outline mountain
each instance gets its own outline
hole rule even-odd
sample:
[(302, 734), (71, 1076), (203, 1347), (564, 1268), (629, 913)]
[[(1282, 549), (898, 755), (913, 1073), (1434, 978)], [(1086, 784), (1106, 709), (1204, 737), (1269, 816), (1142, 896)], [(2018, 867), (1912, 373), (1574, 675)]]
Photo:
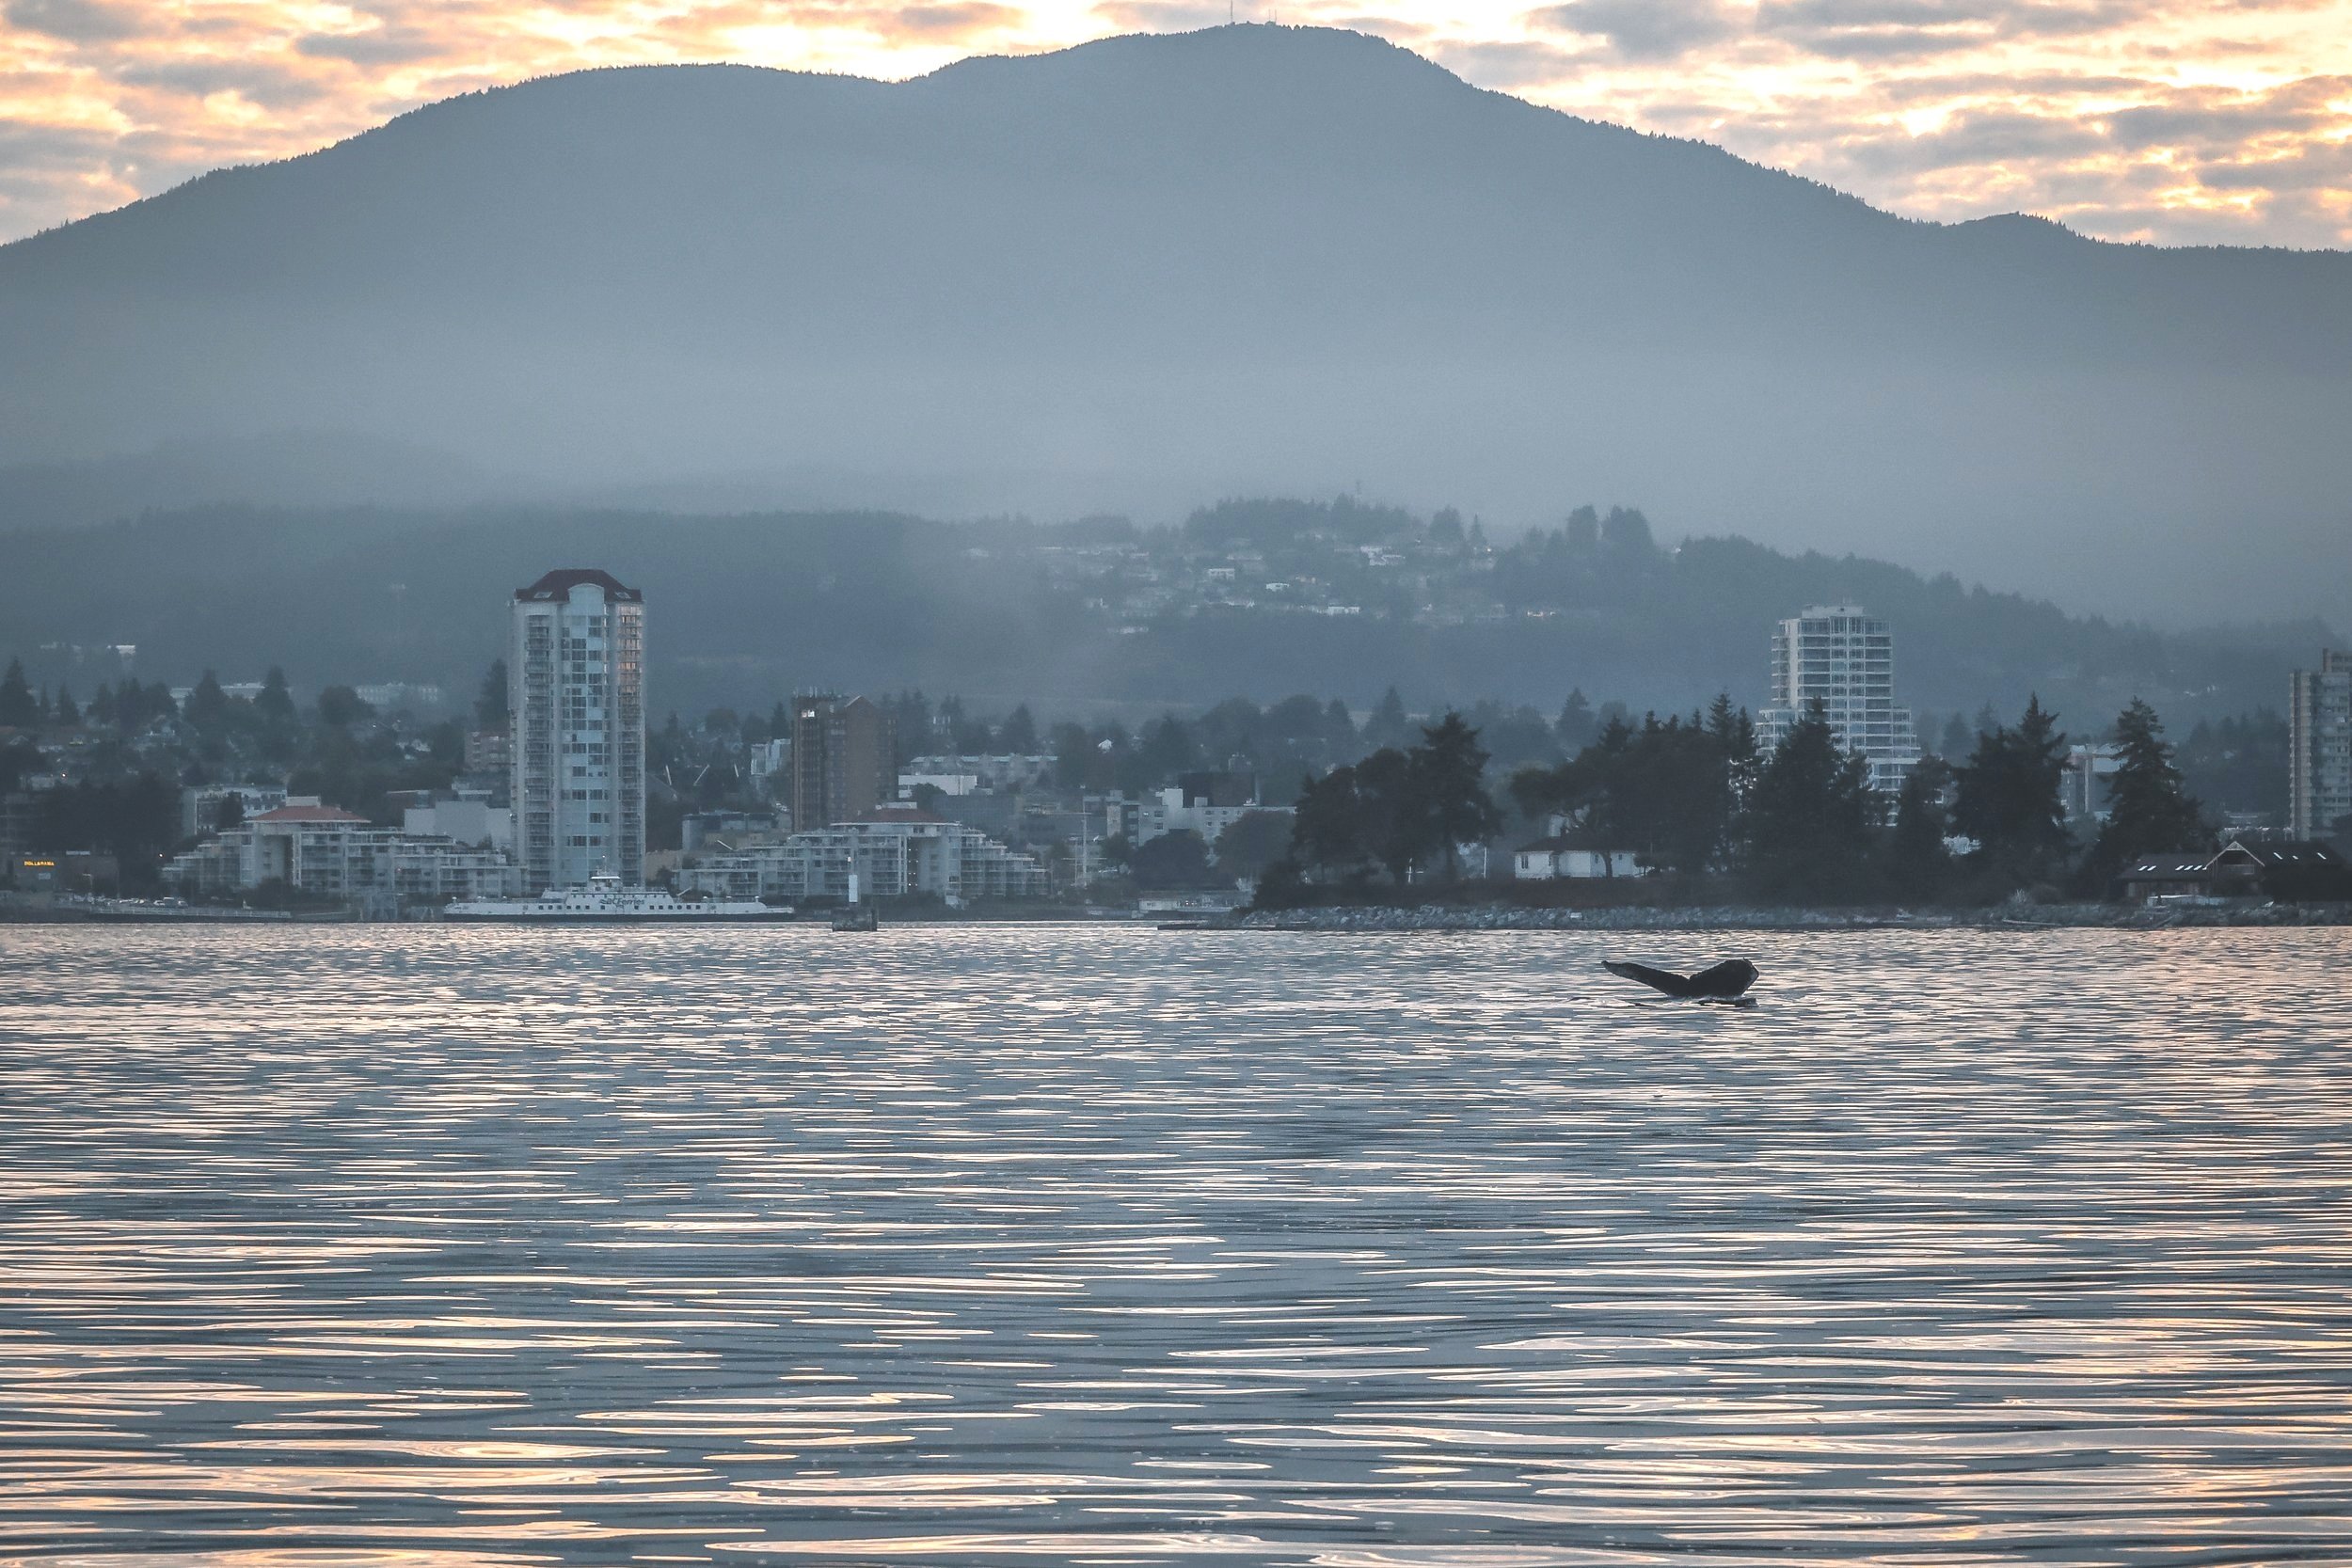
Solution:
[(0, 248), (0, 464), (54, 461), (303, 429), (416, 444), (569, 487), (654, 487), (704, 475), (827, 475), (826, 504), (958, 498), (965, 510), (1114, 508), (1172, 515), (1217, 492), (1355, 487), (1530, 524), (1595, 494), (1775, 544), (1856, 549), (2093, 605), (2187, 615), (2337, 613), (2352, 609), (2345, 575), (2308, 569), (2340, 551), (2352, 510), (2352, 255), (2100, 245), (2029, 217), (1919, 224), (1708, 147), (1582, 120), (1470, 87), (1407, 52), (1354, 33), (1255, 25), (1108, 40), (1045, 56), (974, 59), (900, 85), (723, 66), (588, 71), (444, 102), (309, 157), (212, 174), (158, 198)]

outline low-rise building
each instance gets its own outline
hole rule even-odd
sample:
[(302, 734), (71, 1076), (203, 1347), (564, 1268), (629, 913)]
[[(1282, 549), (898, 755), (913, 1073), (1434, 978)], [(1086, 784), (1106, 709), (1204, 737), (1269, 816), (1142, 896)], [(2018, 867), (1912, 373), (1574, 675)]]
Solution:
[(1181, 775), (1177, 784), (1135, 798), (1114, 798), (1106, 803), (1106, 833), (1124, 836), (1131, 847), (1139, 847), (1170, 832), (1192, 831), (1212, 847), (1225, 831), (1245, 816), (1257, 813), (1293, 815), (1295, 807), (1261, 804), (1254, 777), (1247, 772), (1203, 771)]
[(1564, 838), (1550, 837), (1521, 846), (1514, 854), (1514, 877), (1518, 879), (1577, 879), (1640, 876), (1641, 872), (1633, 850), (1599, 850), (1572, 847)]
[(2165, 897), (2264, 898), (2285, 902), (2352, 902), (2352, 865), (2329, 844), (2320, 841), (2245, 835), (2230, 839), (2217, 851), (2201, 855), (2194, 851), (2146, 858), (2125, 868), (2117, 879), (2123, 897), (2133, 900)]
[(782, 811), (739, 811), (715, 810), (686, 814), (681, 820), (681, 846), (684, 853), (697, 853), (708, 848), (725, 852), (773, 842), (782, 837)]
[(224, 811), (230, 800), (236, 801), (235, 816), (241, 821), (284, 806), (289, 798), (283, 785), (242, 784), (213, 784), (186, 787), (182, 790), (182, 836), (194, 837), (215, 832), (222, 826)]
[(510, 853), (515, 847), (512, 808), (492, 805), (485, 797), (462, 795), (405, 809), (402, 832), (410, 837), (445, 837), (458, 844), (481, 847)]
[(1037, 897), (1048, 892), (1045, 871), (1033, 857), (1010, 849), (972, 828), (909, 807), (885, 807), (854, 819), (735, 853), (705, 856), (677, 873), (678, 890), (733, 898), (848, 898), (854, 874), (860, 897), (938, 896), (953, 906), (976, 900)]
[(115, 855), (90, 850), (32, 850), (8, 855), (5, 863), (16, 892), (33, 894), (72, 894), (98, 895), (120, 892), (119, 863)]
[(404, 906), (516, 895), (522, 891), (518, 867), (502, 850), (460, 843), (444, 835), (411, 835), (404, 831), (376, 827), (357, 815), (320, 803), (314, 797), (296, 797), (175, 857), (165, 866), (164, 879), (185, 895), (217, 895), (249, 891), (273, 882), (379, 915), (394, 914)]

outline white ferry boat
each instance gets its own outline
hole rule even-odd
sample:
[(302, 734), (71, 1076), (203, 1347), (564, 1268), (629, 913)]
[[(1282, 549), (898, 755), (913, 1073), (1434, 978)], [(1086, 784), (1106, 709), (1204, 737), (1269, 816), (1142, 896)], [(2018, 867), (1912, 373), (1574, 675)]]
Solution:
[(597, 874), (584, 886), (550, 889), (535, 899), (491, 899), (452, 902), (441, 911), (444, 921), (548, 925), (615, 923), (687, 924), (789, 921), (795, 911), (751, 900), (683, 899), (658, 889), (624, 887), (616, 875)]

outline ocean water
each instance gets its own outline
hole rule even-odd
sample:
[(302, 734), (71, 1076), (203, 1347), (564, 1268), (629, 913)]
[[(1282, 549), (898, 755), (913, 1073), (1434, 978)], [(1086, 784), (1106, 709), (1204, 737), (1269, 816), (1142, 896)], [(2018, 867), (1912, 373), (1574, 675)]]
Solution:
[[(982, 927), (562, 933), (379, 927), (223, 930), (0, 928), (0, 1563), (294, 1568), (468, 1568), (529, 1563), (1575, 1565), (1649, 1562), (2352, 1562), (2352, 938), (2343, 931), (1657, 934), (1288, 935)], [(1763, 967), (1753, 1010), (1654, 1003), (1595, 969), (1603, 955), (1692, 965), (1740, 953)]]

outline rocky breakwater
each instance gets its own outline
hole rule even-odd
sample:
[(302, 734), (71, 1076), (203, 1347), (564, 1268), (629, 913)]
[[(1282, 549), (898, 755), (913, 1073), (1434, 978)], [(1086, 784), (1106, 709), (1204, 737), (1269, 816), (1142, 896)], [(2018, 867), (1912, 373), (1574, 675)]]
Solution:
[(2352, 924), (2352, 906), (2249, 904), (2153, 908), (2109, 904), (2006, 905), (1985, 910), (1825, 909), (1777, 907), (1618, 908), (1592, 910), (1481, 905), (1425, 905), (1415, 907), (1328, 907), (1246, 912), (1229, 924), (1242, 929), (1324, 931), (1752, 929), (1772, 930), (1963, 927), (1986, 929), (2052, 927), (2165, 928), (2236, 927), (2284, 927)]

